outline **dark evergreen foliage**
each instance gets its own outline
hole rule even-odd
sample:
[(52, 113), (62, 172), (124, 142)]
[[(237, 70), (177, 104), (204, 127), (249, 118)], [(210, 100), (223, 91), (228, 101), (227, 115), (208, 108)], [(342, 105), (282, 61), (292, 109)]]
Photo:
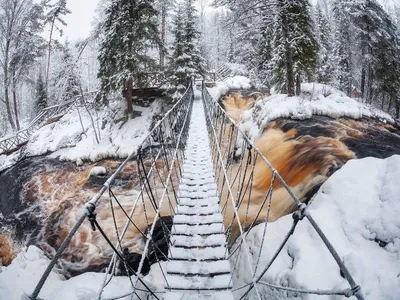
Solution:
[(43, 109), (47, 107), (47, 98), (46, 87), (45, 83), (43, 79), (42, 73), (40, 73), (36, 84), (36, 113), (38, 113)]
[(100, 46), (100, 53), (98, 57), (100, 64), (98, 76), (101, 82), (100, 91), (103, 101), (106, 101), (106, 96), (113, 91), (124, 90), (124, 94), (127, 101), (128, 109), (128, 113), (131, 117), (133, 112), (132, 103), (132, 89), (134, 85), (140, 86), (144, 78), (144, 73), (152, 71), (155, 67), (155, 60), (149, 56), (148, 51), (151, 47), (156, 47), (160, 45), (160, 41), (156, 19), (157, 12), (150, 1), (144, 0), (112, 0), (106, 11), (106, 18), (103, 25), (104, 37)]
[(173, 22), (174, 27), (173, 31), (174, 37), (174, 43), (172, 48), (169, 66), (170, 81), (173, 86), (179, 90), (185, 87), (192, 76), (196, 74), (200, 74), (204, 73), (204, 60), (200, 54), (198, 40), (199, 42), (199, 33), (196, 28), (196, 11), (193, 0), (187, 0), (182, 3), (178, 4), (175, 16)]

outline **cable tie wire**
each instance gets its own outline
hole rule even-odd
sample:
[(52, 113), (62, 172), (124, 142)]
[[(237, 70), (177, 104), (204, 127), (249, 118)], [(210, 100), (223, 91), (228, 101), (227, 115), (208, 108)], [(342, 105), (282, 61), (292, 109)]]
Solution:
[(97, 215), (95, 211), (96, 208), (94, 204), (92, 203), (88, 203), (86, 206), (86, 208), (88, 212), (87, 217), (88, 215), (88, 219), (91, 225), (92, 230), (95, 231), (96, 231), (95, 220), (96, 222), (96, 215)]

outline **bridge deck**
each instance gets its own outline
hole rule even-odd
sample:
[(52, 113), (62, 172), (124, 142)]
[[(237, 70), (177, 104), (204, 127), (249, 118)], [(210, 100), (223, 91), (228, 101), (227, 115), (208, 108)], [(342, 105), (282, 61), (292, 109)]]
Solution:
[(182, 180), (179, 189), (178, 200), (171, 239), (172, 245), (169, 256), (170, 260), (167, 265), (167, 293), (164, 299), (233, 299), (230, 262), (226, 258), (228, 253), (224, 231), (223, 219), (220, 211), (217, 187), (215, 182), (208, 135), (205, 120), (203, 105), (199, 98), (194, 101), (184, 164)]

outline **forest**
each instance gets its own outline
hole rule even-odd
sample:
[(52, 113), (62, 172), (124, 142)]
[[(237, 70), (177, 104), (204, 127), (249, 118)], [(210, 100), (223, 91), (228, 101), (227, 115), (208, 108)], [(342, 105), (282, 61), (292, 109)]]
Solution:
[[(399, 118), (400, 110), (400, 5), (390, 1), (370, 0), (263, 0), (237, 0), (193, 1), (157, 0), (153, 1), (99, 0), (90, 37), (77, 41), (69, 41), (62, 33), (68, 25), (65, 21), (65, 16), (71, 14), (67, 0), (0, 0), (0, 136), (4, 137), (26, 127), (41, 109), (79, 97), (89, 91), (97, 91), (98, 109), (107, 104), (107, 95), (129, 91), (141, 82), (146, 73), (155, 72), (164, 74), (166, 90), (176, 98), (191, 76), (228, 69), (230, 74), (249, 76), (258, 88), (267, 88), (276, 93), (285, 93), (291, 96), (300, 94), (301, 82), (316, 82), (333, 86), (359, 101), (371, 104)], [(132, 115), (131, 95), (123, 93), (128, 102), (128, 114)]]

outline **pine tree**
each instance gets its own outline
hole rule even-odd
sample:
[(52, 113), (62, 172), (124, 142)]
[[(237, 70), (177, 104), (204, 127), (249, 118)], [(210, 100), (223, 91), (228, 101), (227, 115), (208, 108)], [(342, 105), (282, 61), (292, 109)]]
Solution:
[(333, 3), (333, 18), (335, 26), (334, 27), (334, 47), (333, 53), (334, 61), (336, 61), (336, 67), (333, 75), (332, 84), (339, 89), (343, 91), (350, 96), (352, 91), (352, 76), (351, 69), (352, 71), (351, 42), (351, 21), (349, 13), (350, 9), (350, 3), (346, 0), (335, 0)]
[(103, 101), (106, 101), (106, 97), (110, 92), (122, 89), (127, 102), (127, 109), (129, 117), (133, 117), (132, 94), (133, 85), (134, 81), (140, 82), (145, 73), (154, 68), (155, 62), (148, 54), (149, 49), (160, 45), (160, 41), (156, 19), (157, 12), (153, 7), (150, 1), (146, 0), (113, 0), (108, 7), (106, 11), (106, 18), (103, 25), (104, 37), (100, 47), (100, 53), (98, 57), (100, 65), (98, 76), (100, 80), (101, 84), (100, 90)]
[(38, 113), (43, 109), (47, 107), (47, 96), (45, 82), (44, 84), (42, 73), (40, 73), (36, 85), (36, 113)]
[(79, 72), (78, 68), (72, 56), (68, 41), (63, 47), (62, 52), (61, 64), (59, 67), (59, 71), (55, 77), (55, 85), (61, 93), (60, 102), (68, 101), (80, 95), (81, 83)]

